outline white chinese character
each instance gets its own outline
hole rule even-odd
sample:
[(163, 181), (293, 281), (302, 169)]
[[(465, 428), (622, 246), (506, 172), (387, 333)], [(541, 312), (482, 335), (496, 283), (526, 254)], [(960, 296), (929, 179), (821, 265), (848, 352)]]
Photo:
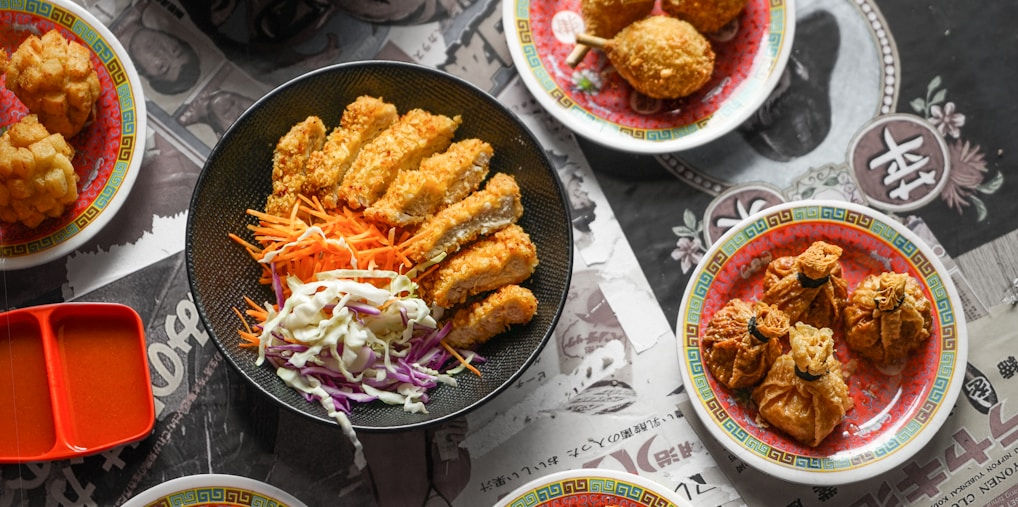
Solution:
[[(883, 180), (884, 185), (890, 186), (895, 182), (901, 180), (897, 188), (890, 192), (889, 196), (896, 199), (907, 200), (911, 191), (922, 185), (936, 185), (935, 171), (920, 171), (929, 163), (929, 157), (912, 152), (922, 147), (923, 143), (923, 136), (916, 136), (898, 145), (886, 126), (883, 130), (884, 143), (887, 151), (871, 160), (868, 168), (872, 170), (888, 164), (887, 175)], [(904, 179), (915, 173), (917, 177), (909, 182)]]

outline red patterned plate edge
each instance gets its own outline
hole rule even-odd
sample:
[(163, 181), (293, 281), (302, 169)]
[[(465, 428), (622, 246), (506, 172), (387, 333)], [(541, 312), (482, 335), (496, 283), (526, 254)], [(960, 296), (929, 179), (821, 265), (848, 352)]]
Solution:
[(118, 40), (106, 27), (83, 8), (68, 0), (25, 2), (0, 1), (0, 10), (28, 16), (59, 26), (65, 33), (71, 33), (98, 58), (112, 83), (120, 113), (119, 129), (120, 137), (114, 160), (103, 160), (108, 177), (87, 206), (76, 205), (78, 212), (71, 215), (65, 214), (60, 226), (52, 229), (44, 236), (30, 238), (24, 241), (8, 242), (0, 235), (0, 270), (25, 268), (45, 263), (65, 255), (80, 246), (112, 219), (126, 198), (137, 177), (143, 156), (147, 125), (146, 108), (138, 74), (129, 56)]
[[(693, 273), (685, 290), (678, 317), (677, 349), (681, 373), (695, 411), (708, 430), (731, 452), (759, 470), (782, 479), (804, 484), (833, 485), (849, 483), (875, 476), (900, 464), (924, 446), (939, 429), (948, 416), (960, 392), (967, 359), (967, 334), (963, 309), (956, 289), (941, 261), (921, 239), (905, 227), (884, 214), (864, 206), (846, 202), (817, 200), (786, 203), (764, 210), (744, 219), (713, 244)], [(855, 453), (842, 453), (838, 456), (805, 456), (772, 447), (756, 437), (753, 428), (746, 428), (728, 414), (713, 391), (707, 372), (701, 362), (698, 338), (703, 303), (715, 274), (720, 273), (725, 262), (755, 237), (774, 227), (780, 227), (790, 223), (815, 220), (850, 226), (885, 239), (922, 275), (924, 284), (937, 312), (941, 354), (935, 381), (922, 405), (893, 437)]]
[(496, 503), (494, 507), (549, 507), (555, 505), (612, 505), (619, 504), (637, 507), (692, 507), (691, 503), (680, 497), (677, 493), (650, 479), (636, 474), (609, 469), (576, 469), (556, 472), (535, 479), (521, 486), (504, 497)]

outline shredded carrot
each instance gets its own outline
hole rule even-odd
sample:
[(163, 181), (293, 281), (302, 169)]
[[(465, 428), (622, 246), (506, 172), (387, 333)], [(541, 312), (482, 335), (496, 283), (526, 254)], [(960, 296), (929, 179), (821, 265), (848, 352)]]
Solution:
[[(319, 200), (301, 196), (301, 200), (286, 217), (252, 209), (247, 210), (248, 214), (258, 219), (259, 224), (248, 226), (255, 239), (254, 243), (245, 240), (234, 234), (228, 236), (248, 250), (256, 261), (261, 261), (271, 254), (275, 256), (270, 265), (263, 264), (263, 274), (259, 280), (264, 284), (271, 284), (273, 268), (282, 279), (292, 274), (305, 283), (313, 281), (318, 272), (339, 269), (375, 269), (407, 273), (414, 265), (400, 246), (410, 234), (393, 227), (383, 231), (374, 223), (364, 218), (362, 212), (344, 207), (338, 210), (326, 210)], [(382, 286), (387, 283), (388, 279), (362, 280)], [(318, 227), (323, 234), (311, 233), (301, 238), (312, 227)], [(289, 289), (284, 286), (284, 295), (289, 297)]]
[(452, 355), (463, 365), (468, 369), (474, 373), (479, 377), (481, 377), (481, 373), (477, 368), (472, 365), (464, 358), (452, 347), (443, 341), (441, 343), (444, 348)]

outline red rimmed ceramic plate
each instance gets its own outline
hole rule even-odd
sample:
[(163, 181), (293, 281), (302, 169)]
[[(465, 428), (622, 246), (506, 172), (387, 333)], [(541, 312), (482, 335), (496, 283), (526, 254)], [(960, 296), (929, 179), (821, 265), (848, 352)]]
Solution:
[(624, 472), (606, 469), (577, 469), (553, 473), (529, 482), (501, 499), (494, 507), (546, 507), (561, 506), (594, 507), (620, 506), (635, 507), (692, 507), (692, 503), (684, 499), (670, 489), (646, 477)]
[[(102, 89), (95, 120), (69, 141), (76, 151), (72, 163), (79, 178), (77, 200), (61, 217), (48, 219), (31, 230), (20, 223), (0, 223), (0, 270), (21, 269), (51, 261), (69, 253), (83, 244), (109, 222), (125, 200), (137, 176), (143, 155), (146, 131), (146, 110), (141, 84), (135, 68), (126, 51), (108, 29), (83, 8), (69, 0), (0, 3), (0, 45), (10, 55), (29, 34), (40, 35), (56, 27), (66, 38), (77, 42), (90, 50), (93, 67), (97, 72)], [(0, 130), (27, 114), (27, 109), (5, 85), (0, 88)]]
[[(742, 15), (717, 33), (708, 35), (716, 54), (714, 75), (699, 92), (679, 100), (657, 100), (638, 94), (614, 70), (602, 52), (593, 49), (574, 69), (565, 62), (575, 46), (575, 34), (583, 31), (584, 23), (580, 12), (581, 0), (509, 0), (503, 3), (503, 16), (510, 53), (523, 81), (541, 105), (573, 131), (596, 142), (621, 150), (639, 153), (663, 153), (679, 151), (701, 145), (729, 132), (744, 121), (762, 104), (779, 80), (791, 49), (795, 23), (794, 0), (748, 0)], [(654, 14), (661, 14), (660, 7), (656, 7)]]
[[(905, 226), (878, 211), (851, 203), (827, 201), (799, 201), (768, 208), (741, 221), (711, 246), (691, 277), (681, 304), (677, 325), (680, 370), (693, 407), (707, 429), (732, 453), (763, 472), (789, 481), (817, 485), (842, 484), (870, 478), (901, 464), (923, 447), (941, 427), (959, 395), (967, 361), (967, 338), (963, 308), (950, 276), (931, 248)], [(800, 253), (817, 239), (839, 245), (844, 251), (840, 259), (850, 294), (866, 275), (889, 271), (908, 273), (918, 281), (926, 297), (932, 302), (933, 332), (929, 340), (911, 356), (904, 370), (892, 376), (882, 373), (864, 359), (857, 357), (856, 368), (847, 381), (855, 405), (840, 425), (815, 449), (800, 445), (774, 428), (765, 428), (756, 421), (757, 414), (746, 391), (734, 391), (719, 385), (704, 366), (700, 341), (703, 329), (718, 309), (735, 297), (751, 301), (760, 300), (763, 276), (770, 259)], [(835, 329), (837, 357), (844, 363), (855, 358), (842, 339), (843, 329)]]
[(166, 506), (193, 507), (307, 507), (301, 501), (276, 487), (256, 480), (240, 476), (221, 474), (199, 474), (174, 479), (153, 487), (127, 501), (123, 507), (161, 507)]

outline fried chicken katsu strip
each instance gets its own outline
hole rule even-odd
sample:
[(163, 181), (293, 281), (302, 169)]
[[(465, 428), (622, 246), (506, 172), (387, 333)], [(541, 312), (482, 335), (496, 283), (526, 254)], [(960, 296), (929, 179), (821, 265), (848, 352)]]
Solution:
[(451, 253), (479, 237), (491, 233), (516, 222), (523, 212), (519, 187), (514, 178), (504, 173), (496, 173), (488, 182), (484, 189), (476, 191), (460, 201), (440, 211), (422, 225), (413, 238), (409, 239), (406, 248), (407, 255), (416, 262), (431, 259), (443, 253)]
[(267, 199), (265, 211), (270, 214), (289, 215), (298, 198), (306, 178), (306, 166), (312, 153), (322, 148), (326, 135), (326, 129), (321, 119), (316, 116), (311, 116), (292, 127), (278, 142), (273, 154), (272, 193)]
[(524, 324), (530, 322), (537, 310), (537, 300), (531, 291), (518, 285), (506, 285), (480, 301), (459, 309), (453, 314), (451, 330), (444, 340), (450, 346), (461, 349), (471, 349), (484, 343), (492, 337), (506, 331), (512, 324)]
[(474, 241), (452, 256), (441, 263), (439, 267), (419, 282), (424, 296), (433, 303), (446, 308), (465, 302), (469, 297), (496, 289), (504, 285), (521, 283), (532, 275), (538, 263), (537, 251), (528, 234), (518, 224), (512, 224), (487, 237)]
[(430, 113), (421, 109), (414, 109), (409, 111), (362, 148), (343, 180), (338, 191), (338, 197), (352, 209), (366, 208), (380, 198), (400, 171), (417, 169), (424, 158), (447, 149), (455, 132), (462, 120), (458, 115), (453, 118)]
[(348, 170), (364, 146), (396, 121), (398, 114), (395, 106), (378, 98), (367, 96), (361, 96), (347, 106), (341, 118), (340, 124), (329, 134), (320, 150), (312, 153), (308, 160), (306, 171), (307, 175), (303, 189), (304, 195), (317, 196), (326, 207), (335, 208), (338, 204), (337, 190)]
[(461, 200), (478, 188), (489, 171), (489, 162), (493, 154), (491, 144), (477, 139), (467, 139), (453, 143), (445, 152), (432, 155), (422, 161), (419, 170), (404, 171), (399, 173), (383, 196), (365, 210), (365, 218), (393, 226), (403, 226), (419, 224), (436, 211)]

